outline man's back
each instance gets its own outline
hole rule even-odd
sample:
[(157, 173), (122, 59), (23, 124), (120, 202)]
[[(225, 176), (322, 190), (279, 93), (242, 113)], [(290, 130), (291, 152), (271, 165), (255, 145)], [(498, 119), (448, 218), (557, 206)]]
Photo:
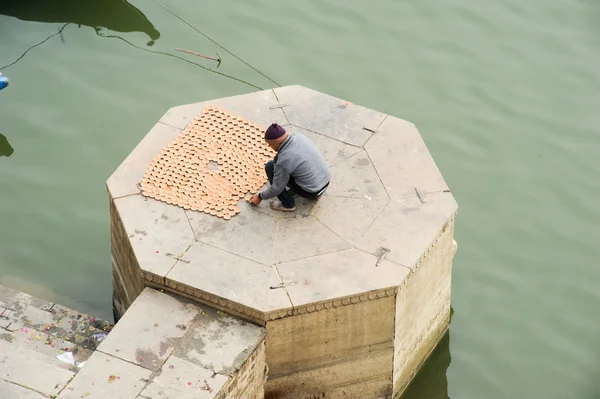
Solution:
[(298, 185), (305, 190), (311, 192), (316, 192), (323, 188), (330, 180), (330, 170), (321, 153), (314, 143), (302, 134), (296, 133), (288, 138), (281, 146), (278, 154), (276, 158), (276, 167), (281, 167), (287, 170), (295, 180)]

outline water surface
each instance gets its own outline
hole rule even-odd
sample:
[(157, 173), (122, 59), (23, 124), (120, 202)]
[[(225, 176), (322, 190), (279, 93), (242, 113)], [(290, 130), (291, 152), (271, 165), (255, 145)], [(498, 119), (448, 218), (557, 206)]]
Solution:
[[(456, 234), (459, 247), (453, 270), (452, 304), (455, 309), (450, 332), (405, 396), (409, 398), (600, 398), (600, 226), (600, 23), (600, 3), (589, 0), (415, 1), (244, 2), (170, 1), (164, 3), (225, 47), (281, 85), (300, 84), (415, 122), (460, 205)], [(67, 25), (62, 32), (32, 50), (16, 64), (0, 71), (11, 78), (11, 86), (0, 93), (0, 138), (3, 156), (7, 143), (15, 152), (0, 158), (0, 283), (103, 317), (111, 317), (111, 280), (106, 179), (167, 109), (174, 105), (249, 92), (255, 88), (173, 57), (149, 51), (170, 53), (214, 70), (215, 63), (175, 52), (175, 47), (224, 57), (219, 71), (264, 89), (275, 85), (152, 2), (109, 0), (91, 2), (92, 12), (71, 1), (11, 0), (0, 14), (0, 67), (14, 61), (27, 49)]]

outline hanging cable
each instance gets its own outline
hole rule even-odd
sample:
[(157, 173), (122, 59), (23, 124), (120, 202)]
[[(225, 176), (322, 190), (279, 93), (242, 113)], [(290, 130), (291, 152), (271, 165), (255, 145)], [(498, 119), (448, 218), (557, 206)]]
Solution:
[(65, 23), (58, 31), (58, 32), (51, 35), (46, 38), (40, 42), (36, 44), (31, 46), (19, 57), (13, 62), (5, 66), (1, 67), (0, 66), (0, 70), (3, 70), (14, 65), (24, 57), (31, 50), (36, 47), (41, 45), (47, 41), (55, 36), (60, 35), (69, 23)]
[(241, 79), (235, 77), (212, 69), (191, 61), (182, 57), (164, 52), (153, 50), (148, 49), (138, 46), (123, 38), (119, 36), (115, 35), (104, 35), (97, 31), (96, 30), (97, 35), (103, 38), (111, 38), (118, 39), (140, 50), (156, 54), (172, 57), (186, 62), (199, 67), (205, 70), (239, 82), (250, 86), (263, 91), (263, 88)]
[(236, 55), (207, 35), (180, 16), (163, 4), (157, 0), (153, 0), (160, 6), (177, 18), (200, 34), (231, 55), (270, 81), (281, 88), (281, 85), (251, 65), (247, 62)]

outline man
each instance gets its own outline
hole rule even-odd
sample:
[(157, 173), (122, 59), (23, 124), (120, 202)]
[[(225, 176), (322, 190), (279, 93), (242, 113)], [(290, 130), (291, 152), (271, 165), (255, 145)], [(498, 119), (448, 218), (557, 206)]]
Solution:
[(267, 189), (251, 197), (250, 202), (255, 205), (259, 205), (261, 201), (277, 196), (280, 201), (273, 201), (270, 205), (272, 209), (287, 212), (295, 211), (294, 194), (310, 199), (318, 199), (326, 190), (330, 181), (330, 171), (322, 155), (313, 143), (303, 135), (299, 134), (289, 135), (284, 128), (275, 123), (265, 130), (265, 140), (270, 147), (277, 152), (276, 156), (266, 164), (265, 169), (270, 185)]

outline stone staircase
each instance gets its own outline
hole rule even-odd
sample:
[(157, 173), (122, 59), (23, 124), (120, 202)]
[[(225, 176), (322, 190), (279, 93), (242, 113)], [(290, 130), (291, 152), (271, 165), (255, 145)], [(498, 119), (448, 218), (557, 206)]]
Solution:
[[(49, 302), (0, 286), (0, 399), (35, 399), (56, 397), (77, 372), (112, 328), (111, 323), (88, 316), (56, 304)], [(59, 360), (59, 355), (65, 360)]]

